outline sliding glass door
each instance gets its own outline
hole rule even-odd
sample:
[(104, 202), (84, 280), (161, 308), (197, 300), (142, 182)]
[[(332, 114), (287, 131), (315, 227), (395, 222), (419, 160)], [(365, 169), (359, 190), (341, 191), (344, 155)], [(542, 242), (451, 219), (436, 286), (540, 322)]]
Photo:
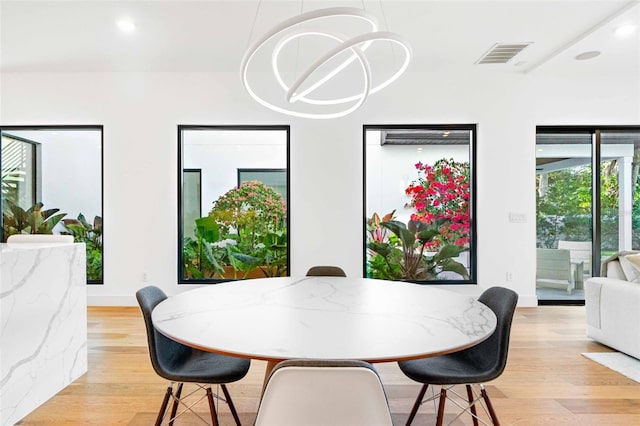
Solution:
[(640, 128), (624, 127), (603, 128), (571, 127), (538, 127), (536, 141), (536, 222), (537, 238), (536, 287), (539, 304), (584, 303), (584, 281), (592, 276), (598, 276), (602, 260), (620, 250), (640, 249), (640, 193), (638, 183), (638, 171), (640, 164)]

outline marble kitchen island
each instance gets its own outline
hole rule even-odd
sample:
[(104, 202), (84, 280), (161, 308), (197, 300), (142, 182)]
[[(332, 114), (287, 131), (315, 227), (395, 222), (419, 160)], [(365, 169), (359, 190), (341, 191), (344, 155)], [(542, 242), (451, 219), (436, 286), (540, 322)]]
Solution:
[(87, 371), (86, 256), (84, 244), (50, 244), (23, 243), (19, 244), (0, 244), (0, 426), (13, 425)]

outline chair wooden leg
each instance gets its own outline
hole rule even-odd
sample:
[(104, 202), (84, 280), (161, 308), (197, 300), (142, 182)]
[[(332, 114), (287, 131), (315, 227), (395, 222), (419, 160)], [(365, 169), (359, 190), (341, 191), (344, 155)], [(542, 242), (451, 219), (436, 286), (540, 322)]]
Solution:
[(478, 426), (479, 425), (478, 421), (477, 414), (474, 402), (474, 396), (472, 390), (472, 388), (470, 384), (466, 384), (467, 395), (468, 401), (470, 405), (470, 410), (472, 415), (473, 421), (474, 426)]
[(179, 403), (179, 399), (180, 399), (183, 386), (183, 383), (179, 383), (176, 392), (169, 419), (169, 426), (173, 426), (174, 420), (177, 410)]
[(155, 423), (155, 426), (160, 426), (162, 422), (168, 403), (169, 399), (172, 394), (172, 386), (168, 386), (159, 411), (158, 416)]
[(442, 388), (441, 386), (439, 405), (438, 409), (436, 425), (438, 426), (442, 426), (443, 424), (443, 420), (445, 408), (446, 401), (447, 389), (443, 386)]
[(500, 424), (498, 420), (497, 416), (489, 398), (488, 394), (485, 389), (484, 386), (481, 386), (481, 394), (484, 400), (490, 415), (492, 421), (494, 426), (499, 426)]
[(422, 403), (423, 398), (427, 390), (428, 386), (426, 383), (421, 389), (410, 413), (406, 423), (406, 426), (410, 426), (419, 408)]
[(241, 423), (239, 417), (232, 400), (227, 388), (225, 384), (221, 384), (221, 387), (228, 405), (231, 412), (235, 421), (237, 426), (241, 426)]
[(210, 409), (212, 422), (212, 426), (218, 426), (218, 422), (217, 415), (213, 399), (213, 395), (210, 387), (208, 387), (206, 391)]

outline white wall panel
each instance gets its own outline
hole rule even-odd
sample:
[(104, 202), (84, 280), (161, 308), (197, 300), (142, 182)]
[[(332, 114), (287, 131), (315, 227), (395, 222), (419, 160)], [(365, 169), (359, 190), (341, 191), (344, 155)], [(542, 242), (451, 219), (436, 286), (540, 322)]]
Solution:
[[(308, 121), (275, 114), (254, 103), (244, 92), (236, 73), (5, 73), (1, 75), (0, 123), (4, 125), (33, 124), (103, 124), (105, 128), (104, 153), (105, 175), (105, 285), (89, 287), (90, 304), (135, 304), (134, 292), (145, 284), (142, 273), (147, 271), (149, 279), (171, 295), (191, 286), (177, 286), (177, 124), (291, 124), (291, 274), (302, 274), (313, 264), (338, 264), (350, 275), (361, 275), (363, 242), (362, 124), (477, 123), (478, 274), (480, 287), (503, 285), (519, 292), (521, 305), (535, 305), (535, 126), (541, 124), (640, 124), (640, 96), (638, 72), (615, 77), (551, 74), (542, 68), (530, 74), (488, 72), (458, 73), (409, 73), (383, 91), (372, 96), (362, 109), (347, 117), (329, 121)], [(525, 213), (526, 223), (509, 223), (509, 212)], [(506, 282), (506, 271), (514, 274), (512, 282)], [(460, 287), (461, 291), (480, 291)]]

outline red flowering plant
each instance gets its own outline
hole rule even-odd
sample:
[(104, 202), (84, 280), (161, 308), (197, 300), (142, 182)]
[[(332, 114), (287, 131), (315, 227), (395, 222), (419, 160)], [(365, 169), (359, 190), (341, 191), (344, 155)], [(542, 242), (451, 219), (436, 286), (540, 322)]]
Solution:
[(427, 244), (427, 249), (434, 251), (445, 244), (453, 244), (457, 246), (468, 248), (470, 240), (470, 195), (469, 162), (457, 162), (452, 159), (440, 159), (432, 166), (419, 162), (414, 166), (418, 171), (419, 177), (408, 186), (405, 191), (412, 199), (404, 207), (413, 207), (416, 211), (411, 216), (411, 220), (422, 222), (428, 224), (440, 223), (439, 229), (440, 235)]

